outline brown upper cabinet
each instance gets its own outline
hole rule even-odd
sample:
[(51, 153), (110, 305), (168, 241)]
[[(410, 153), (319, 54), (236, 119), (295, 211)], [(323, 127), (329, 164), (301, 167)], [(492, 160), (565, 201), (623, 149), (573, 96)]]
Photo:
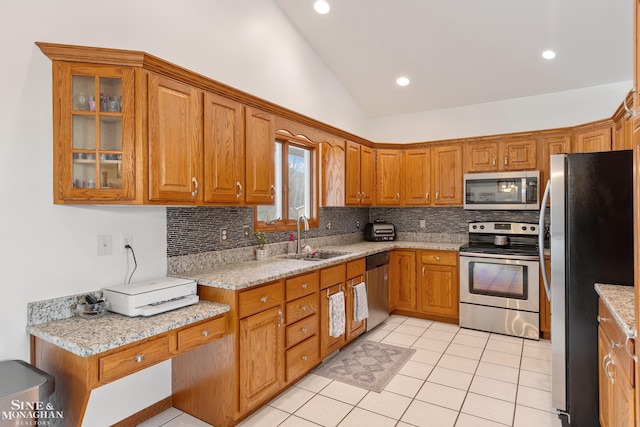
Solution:
[(453, 144), (440, 146), (403, 149), (376, 149), (376, 205), (415, 206), (462, 205), (463, 192), (462, 169), (462, 148), (460, 144)]
[(477, 142), (469, 141), (464, 144), (464, 173), (503, 171), (535, 170), (537, 166), (537, 141), (534, 137), (533, 138), (519, 139), (500, 141), (485, 141)]
[(133, 67), (98, 65), (55, 61), (53, 65), (54, 131), (54, 203), (113, 203), (118, 202), (133, 203), (141, 201), (143, 196), (137, 185), (140, 171), (136, 170), (137, 149), (135, 111), (135, 83), (141, 72)]
[(373, 201), (374, 168), (373, 149), (363, 145), (349, 141), (346, 141), (346, 157), (345, 198), (345, 205), (371, 205)]
[(541, 172), (540, 181), (540, 189), (541, 195), (545, 190), (546, 183), (550, 176), (550, 157), (557, 154), (570, 153), (571, 151), (571, 136), (566, 133), (565, 134), (551, 135), (547, 135), (540, 138), (541, 144), (541, 151), (542, 153), (539, 166)]
[(191, 86), (166, 77), (150, 73), (148, 77), (149, 157), (149, 201), (165, 203), (171, 202), (194, 203), (202, 200), (202, 193), (200, 189), (203, 183), (202, 174), (202, 93)]
[(590, 126), (580, 127), (575, 129), (575, 136), (573, 142), (572, 152), (577, 153), (611, 151), (612, 147), (612, 125), (608, 122), (607, 125), (595, 127)]
[[(227, 95), (241, 94), (210, 80), (141, 52), (39, 43), (42, 51), (53, 61), (54, 137), (54, 203), (178, 204), (182, 205), (229, 204), (273, 204), (275, 175), (274, 171), (275, 123), (274, 114), (247, 106)], [(224, 96), (213, 91), (226, 92)]]
[(376, 205), (402, 205), (402, 200), (401, 196), (402, 188), (402, 177), (401, 179), (403, 150), (401, 149), (375, 149), (375, 156), (376, 186), (376, 194), (375, 201)]
[(613, 117), (614, 120), (612, 150), (627, 150), (633, 148), (633, 133), (634, 119), (632, 115), (634, 110), (632, 94), (629, 94), (621, 106), (616, 112)]

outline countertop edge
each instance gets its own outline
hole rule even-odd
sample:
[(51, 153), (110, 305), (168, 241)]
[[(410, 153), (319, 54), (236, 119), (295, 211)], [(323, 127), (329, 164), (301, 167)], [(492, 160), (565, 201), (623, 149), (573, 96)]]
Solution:
[[(399, 249), (458, 251), (464, 243), (434, 242), (392, 241), (390, 242), (364, 242), (348, 245), (330, 246), (319, 248), (323, 251), (330, 252), (346, 252), (346, 254), (338, 257), (313, 262), (295, 259), (287, 259), (285, 255), (278, 255), (259, 261), (244, 261), (206, 269), (180, 273), (175, 276), (194, 280), (200, 285), (236, 291), (288, 277), (294, 276), (361, 258), (375, 253)], [(271, 271), (267, 270), (270, 265)]]
[(224, 314), (230, 311), (230, 305), (207, 301), (200, 301), (194, 305), (148, 317), (129, 317), (110, 312), (100, 318), (94, 319), (84, 319), (76, 317), (39, 324), (26, 327), (26, 332), (49, 343), (53, 344), (81, 357), (88, 357), (151, 337), (195, 323)]
[(631, 339), (637, 339), (637, 331), (635, 325), (635, 288), (631, 286), (595, 283), (594, 287), (596, 292), (613, 315), (623, 332)]

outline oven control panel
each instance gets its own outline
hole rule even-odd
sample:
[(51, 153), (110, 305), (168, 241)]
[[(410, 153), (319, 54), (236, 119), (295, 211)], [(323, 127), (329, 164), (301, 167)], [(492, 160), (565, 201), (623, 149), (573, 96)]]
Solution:
[(503, 222), (470, 222), (468, 225), (468, 229), (469, 233), (501, 234), (506, 235), (538, 235), (538, 229), (539, 227), (537, 223), (525, 223)]

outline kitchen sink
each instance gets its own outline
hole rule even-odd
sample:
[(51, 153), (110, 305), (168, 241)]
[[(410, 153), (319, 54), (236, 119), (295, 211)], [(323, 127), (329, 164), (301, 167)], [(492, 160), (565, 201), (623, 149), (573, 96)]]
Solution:
[(307, 253), (297, 254), (291, 254), (285, 255), (285, 258), (290, 259), (297, 259), (307, 261), (319, 261), (334, 258), (350, 254), (347, 252), (331, 252), (319, 251), (312, 255)]

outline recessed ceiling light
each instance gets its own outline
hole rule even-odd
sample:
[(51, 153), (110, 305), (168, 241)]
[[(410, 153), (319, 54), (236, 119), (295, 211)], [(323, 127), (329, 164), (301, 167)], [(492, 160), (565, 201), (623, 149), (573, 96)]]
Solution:
[(328, 2), (324, 0), (317, 0), (314, 4), (314, 8), (317, 13), (322, 14), (327, 14), (330, 10), (330, 6)]
[(397, 79), (396, 82), (399, 86), (405, 86), (409, 85), (410, 81), (407, 77), (402, 76)]
[(552, 59), (554, 59), (556, 57), (556, 53), (554, 51), (550, 50), (546, 50), (542, 53), (542, 57), (549, 60)]

